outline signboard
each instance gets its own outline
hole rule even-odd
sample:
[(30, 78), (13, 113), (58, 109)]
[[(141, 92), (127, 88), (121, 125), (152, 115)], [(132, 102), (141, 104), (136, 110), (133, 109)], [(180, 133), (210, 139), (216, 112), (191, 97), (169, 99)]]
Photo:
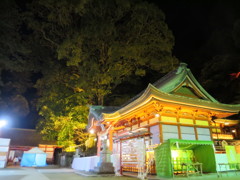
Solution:
[(9, 151), (10, 139), (0, 138), (0, 168), (2, 168), (6, 167), (8, 154)]

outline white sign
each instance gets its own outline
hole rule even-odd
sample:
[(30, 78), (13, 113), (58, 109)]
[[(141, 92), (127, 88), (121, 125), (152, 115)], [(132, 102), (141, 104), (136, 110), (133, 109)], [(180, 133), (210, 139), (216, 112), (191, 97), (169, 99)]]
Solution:
[(0, 138), (0, 155), (1, 153), (0, 160), (0, 168), (4, 168), (6, 166), (8, 153), (9, 149), (10, 141), (10, 139)]

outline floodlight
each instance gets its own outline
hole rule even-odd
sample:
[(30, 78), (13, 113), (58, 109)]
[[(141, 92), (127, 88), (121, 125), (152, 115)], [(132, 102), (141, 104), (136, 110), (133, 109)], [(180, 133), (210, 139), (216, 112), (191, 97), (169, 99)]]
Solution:
[(5, 120), (0, 120), (0, 128), (5, 126), (7, 123), (7, 121)]

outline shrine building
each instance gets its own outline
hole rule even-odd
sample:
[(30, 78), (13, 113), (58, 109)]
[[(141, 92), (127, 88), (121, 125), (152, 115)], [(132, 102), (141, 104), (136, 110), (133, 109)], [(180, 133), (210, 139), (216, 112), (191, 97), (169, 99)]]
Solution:
[(155, 147), (171, 139), (191, 140), (200, 141), (213, 141), (215, 148), (215, 153), (225, 153), (224, 145), (235, 145), (237, 153), (240, 153), (239, 149), (240, 141), (239, 117), (233, 118), (232, 117), (239, 115), (240, 108), (240, 104), (233, 105), (220, 103), (207, 92), (199, 83), (195, 78), (185, 63), (181, 63), (177, 69), (170, 72), (153, 84), (149, 84), (147, 88), (129, 101), (120, 107), (114, 107), (92, 106), (90, 108), (88, 128), (89, 132), (96, 133), (98, 137), (98, 153), (100, 152), (102, 140), (107, 139), (109, 148), (113, 154), (118, 154), (120, 158), (121, 171), (128, 171), (137, 172), (137, 152), (138, 146), (137, 139), (143, 139), (145, 146), (146, 156), (150, 156), (149, 152)]

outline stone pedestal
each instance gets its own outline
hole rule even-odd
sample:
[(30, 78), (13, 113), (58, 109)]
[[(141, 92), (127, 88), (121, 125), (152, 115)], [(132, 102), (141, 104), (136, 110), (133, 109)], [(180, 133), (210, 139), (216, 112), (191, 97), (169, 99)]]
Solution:
[(103, 162), (99, 164), (98, 165), (98, 166), (94, 168), (94, 172), (98, 174), (114, 174), (114, 168), (112, 163), (110, 162)]
[(94, 172), (98, 174), (114, 174), (114, 169), (113, 165), (111, 161), (110, 154), (111, 156), (111, 150), (110, 152), (107, 148), (107, 144), (105, 139), (103, 142), (103, 149), (100, 153), (100, 161), (97, 166), (97, 167), (94, 168)]

